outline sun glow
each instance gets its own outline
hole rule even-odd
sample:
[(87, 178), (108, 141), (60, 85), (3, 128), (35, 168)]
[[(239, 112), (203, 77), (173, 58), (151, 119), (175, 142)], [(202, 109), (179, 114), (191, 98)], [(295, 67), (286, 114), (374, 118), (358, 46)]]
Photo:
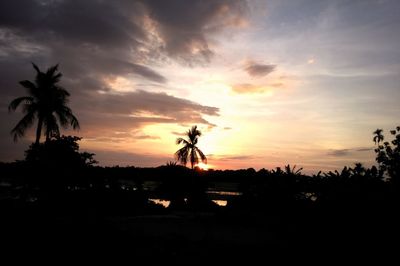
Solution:
[(196, 165), (196, 166), (203, 170), (208, 170), (210, 167), (211, 166), (201, 162)]

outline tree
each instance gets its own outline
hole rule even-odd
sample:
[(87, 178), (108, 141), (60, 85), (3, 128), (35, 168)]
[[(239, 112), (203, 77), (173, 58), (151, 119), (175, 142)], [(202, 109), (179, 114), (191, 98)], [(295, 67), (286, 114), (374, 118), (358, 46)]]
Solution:
[(380, 142), (384, 140), (384, 137), (382, 133), (383, 133), (383, 129), (377, 129), (377, 130), (373, 132), (374, 136), (373, 140), (375, 143), (375, 144), (379, 145)]
[[(377, 129), (374, 133), (376, 135), (373, 139), (377, 146), (375, 150), (376, 156), (376, 160), (379, 165), (380, 174), (382, 175), (386, 173), (390, 178), (391, 182), (397, 183), (395, 184), (400, 186), (400, 128), (399, 126), (395, 129), (390, 131), (390, 133), (394, 138), (391, 142), (386, 141), (381, 146), (377, 140), (376, 142), (376, 137), (378, 136), (377, 132), (382, 134), (382, 130)], [(383, 136), (379, 139), (383, 140)]]
[(25, 161), (29, 163), (33, 163), (37, 165), (46, 165), (60, 169), (71, 169), (75, 168), (92, 166), (98, 163), (93, 157), (96, 154), (85, 152), (79, 152), (79, 146), (78, 142), (82, 138), (75, 136), (58, 136), (53, 138), (52, 138), (44, 143), (36, 144), (32, 144), (26, 152), (25, 150)]
[(187, 131), (186, 136), (188, 137), (187, 139), (181, 138), (177, 138), (176, 143), (178, 145), (183, 143), (184, 147), (180, 148), (175, 154), (176, 159), (186, 166), (187, 162), (190, 161), (191, 165), (192, 170), (193, 169), (195, 165), (199, 163), (199, 156), (203, 163), (207, 163), (207, 159), (206, 157), (200, 149), (196, 146), (198, 142), (198, 138), (200, 137), (202, 133), (197, 129), (197, 126), (193, 126), (192, 128)]
[(58, 124), (66, 128), (70, 125), (75, 129), (79, 129), (79, 123), (77, 119), (73, 114), (71, 109), (67, 105), (70, 94), (62, 87), (59, 84), (62, 74), (58, 70), (58, 65), (50, 67), (46, 72), (43, 72), (32, 62), (33, 67), (36, 71), (36, 76), (34, 82), (27, 80), (20, 81), (19, 83), (28, 90), (28, 96), (19, 97), (15, 99), (10, 103), (8, 108), (10, 112), (15, 110), (22, 105), (22, 110), (25, 115), (10, 132), (14, 137), (14, 141), (16, 141), (25, 134), (26, 130), (31, 127), (36, 118), (38, 121), (36, 132), (36, 139), (35, 144), (39, 144), (40, 138), (42, 134), (42, 127), (44, 130), (47, 142), (52, 136), (56, 137), (60, 136), (60, 133)]

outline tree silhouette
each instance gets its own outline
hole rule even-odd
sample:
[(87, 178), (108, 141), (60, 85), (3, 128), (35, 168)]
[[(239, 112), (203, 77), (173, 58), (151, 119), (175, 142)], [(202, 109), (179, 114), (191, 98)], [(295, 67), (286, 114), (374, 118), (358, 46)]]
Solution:
[(202, 133), (197, 129), (197, 126), (193, 126), (192, 128), (187, 131), (186, 135), (188, 139), (181, 138), (177, 138), (176, 143), (177, 145), (181, 144), (185, 145), (175, 153), (176, 159), (186, 166), (187, 163), (190, 159), (191, 167), (193, 169), (195, 165), (199, 163), (199, 156), (201, 160), (201, 161), (205, 163), (207, 163), (207, 159), (206, 157), (200, 149), (196, 146), (198, 142), (198, 138), (200, 137)]
[(43, 72), (32, 62), (33, 67), (36, 71), (36, 75), (34, 83), (28, 80), (20, 81), (19, 83), (28, 90), (29, 96), (25, 96), (14, 99), (9, 105), (9, 111), (14, 111), (22, 104), (22, 110), (25, 115), (12, 130), (11, 133), (14, 137), (14, 141), (16, 141), (25, 134), (26, 130), (31, 127), (35, 119), (38, 119), (38, 122), (36, 132), (36, 139), (35, 143), (38, 144), (42, 133), (42, 128), (45, 128), (46, 142), (53, 136), (60, 136), (58, 122), (62, 127), (67, 127), (70, 125), (75, 129), (79, 129), (79, 123), (77, 119), (73, 114), (71, 109), (67, 105), (70, 94), (62, 87), (59, 84), (62, 74), (58, 70), (58, 64), (49, 68), (46, 72)]
[(384, 137), (382, 133), (383, 131), (383, 129), (375, 129), (377, 130), (372, 133), (374, 134), (373, 141), (376, 142), (374, 143), (379, 145), (380, 142), (384, 140)]
[[(379, 142), (375, 141), (375, 139), (378, 135), (377, 132), (380, 133), (383, 131), (378, 129), (373, 133), (376, 134), (374, 140), (376, 144), (378, 144), (376, 149), (375, 150), (376, 156), (376, 160), (378, 163), (381, 174), (387, 174), (391, 179), (391, 181), (396, 183), (396, 186), (400, 186), (400, 125), (393, 130), (390, 130), (390, 134), (395, 138), (389, 142), (387, 141), (382, 144), (384, 145), (379, 145)], [(382, 134), (380, 140), (383, 140), (383, 136)]]

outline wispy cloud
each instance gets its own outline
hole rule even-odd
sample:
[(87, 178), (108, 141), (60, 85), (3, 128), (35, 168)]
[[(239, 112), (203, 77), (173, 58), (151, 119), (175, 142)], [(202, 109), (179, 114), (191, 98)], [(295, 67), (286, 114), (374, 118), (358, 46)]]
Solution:
[(251, 160), (256, 158), (260, 158), (258, 156), (250, 155), (224, 155), (210, 154), (206, 156), (211, 159), (210, 160), (228, 161), (245, 160)]
[(327, 152), (328, 157), (329, 156), (338, 157), (343, 157), (348, 156), (355, 153), (360, 152), (369, 152), (373, 150), (373, 148), (363, 147), (359, 148), (355, 148), (341, 149), (332, 149)]
[(256, 85), (248, 83), (243, 83), (241, 84), (236, 84), (232, 86), (232, 91), (236, 93), (242, 94), (263, 93), (269, 91), (271, 91), (268, 87), (264, 86)]
[(186, 132), (178, 132), (172, 131), (171, 134), (178, 136), (186, 136)]
[(271, 73), (276, 69), (276, 65), (268, 64), (262, 64), (253, 62), (249, 62), (244, 68), (244, 69), (250, 76), (255, 77), (263, 77)]
[(351, 151), (350, 149), (337, 149), (335, 150), (331, 150), (327, 152), (327, 155), (331, 156), (340, 157), (349, 155)]

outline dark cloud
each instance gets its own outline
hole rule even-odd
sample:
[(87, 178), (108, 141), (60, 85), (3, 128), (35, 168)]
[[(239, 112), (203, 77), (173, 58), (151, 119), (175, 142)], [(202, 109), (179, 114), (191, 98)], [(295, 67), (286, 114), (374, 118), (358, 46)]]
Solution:
[(346, 156), (350, 154), (351, 150), (352, 149), (332, 149), (334, 150), (329, 150), (327, 154), (331, 156), (340, 157)]
[(358, 152), (369, 152), (374, 150), (374, 148), (372, 147), (368, 147), (370, 148), (367, 147), (365, 148), (359, 148), (355, 150)]
[(226, 0), (216, 1), (206, 1), (200, 0), (188, 1), (180, 0), (164, 1), (142, 0), (131, 1), (125, 0), (108, 1), (94, 0), (37, 1), (31, 0), (3, 0), (0, 4), (0, 29), (7, 29), (31, 42), (36, 42), (44, 44), (50, 48), (58, 44), (62, 44), (66, 46), (74, 46), (80, 55), (79, 49), (91, 49), (95, 51), (105, 51), (112, 54), (120, 54), (122, 49), (126, 55), (140, 59), (148, 57), (159, 57), (160, 53), (185, 63), (208, 62), (214, 53), (210, 47), (208, 35), (216, 33), (227, 27), (236, 27), (243, 21), (248, 8), (245, 0), (230, 1)]
[(208, 154), (210, 155), (206, 155), (211, 159), (222, 161), (243, 160), (249, 160), (253, 159), (258, 158), (257, 156), (249, 155), (222, 155)]
[(145, 66), (137, 64), (125, 62), (122, 63), (126, 64), (126, 67), (131, 69), (133, 73), (134, 73), (143, 77), (145, 77), (149, 79), (150, 80), (161, 83), (165, 83), (167, 80), (165, 77), (159, 74), (153, 70)]
[(250, 76), (255, 77), (263, 77), (269, 74), (275, 70), (276, 66), (277, 65), (267, 64), (261, 64), (250, 62), (244, 69)]
[(133, 166), (150, 167), (154, 167), (162, 165), (171, 160), (173, 160), (173, 156), (166, 156), (154, 154), (148, 155), (118, 151), (118, 152), (114, 151), (94, 150), (89, 151), (96, 154), (95, 159), (99, 161), (100, 165), (113, 166), (119, 165), (120, 166)]
[[(81, 96), (86, 98), (78, 100), (86, 103), (79, 110), (78, 116), (81, 122), (81, 134), (86, 137), (94, 139), (101, 137), (112, 138), (114, 141), (122, 138), (129, 139), (133, 141), (139, 139), (155, 139), (159, 136), (150, 136), (134, 130), (140, 130), (143, 126), (156, 123), (183, 124), (203, 124), (209, 126), (214, 126), (207, 121), (204, 115), (215, 116), (219, 116), (219, 109), (215, 107), (206, 106), (184, 99), (172, 96), (165, 93), (155, 93), (138, 90), (133, 92), (121, 94), (100, 94), (96, 92), (91, 92), (96, 96), (86, 95)], [(136, 131), (134, 132), (127, 135), (127, 132)]]
[(208, 124), (202, 115), (218, 116), (219, 108), (201, 105), (191, 101), (173, 96), (160, 92), (161, 93), (148, 92), (141, 90), (122, 94), (108, 94), (110, 93), (99, 94), (92, 98), (87, 98), (87, 105), (80, 110), (91, 112), (104, 112), (118, 116), (125, 115), (135, 119), (158, 119), (168, 121), (173, 120), (179, 123), (190, 122), (204, 122)]
[[(94, 142), (114, 143), (125, 143), (134, 141), (147, 139), (148, 140), (157, 140), (161, 138), (157, 136), (145, 135), (138, 135), (136, 136), (131, 134), (127, 134), (124, 136), (118, 135), (120, 134), (115, 134), (115, 132), (108, 132), (110, 136), (102, 137), (104, 136), (99, 137), (93, 136), (94, 137), (85, 138), (85, 141), (89, 142), (96, 141)], [(105, 132), (105, 135), (107, 135), (107, 132)]]
[(349, 155), (356, 152), (368, 152), (373, 151), (373, 148), (363, 147), (362, 148), (342, 149), (333, 149), (328, 151), (327, 153), (329, 156), (340, 157), (348, 156)]
[(214, 53), (210, 47), (207, 35), (217, 32), (224, 28), (240, 26), (240, 22), (244, 19), (244, 15), (248, 8), (245, 1), (231, 1), (227, 0), (215, 1), (194, 0), (190, 1), (182, 0), (163, 1), (153, 0), (148, 0), (144, 2), (149, 11), (150, 17), (153, 21), (158, 33), (162, 40), (161, 47), (166, 51), (168, 55), (182, 60), (187, 63), (191, 64), (199, 60), (208, 62)]
[(91, 44), (100, 47), (108, 47), (115, 48), (130, 47), (139, 44), (146, 34), (140, 25), (141, 12), (140, 5), (135, 3), (130, 9), (124, 9), (123, 1), (105, 1), (93, 0), (81, 1), (77, 0), (55, 1), (45, 1), (24, 0), (18, 1), (4, 0), (0, 7), (0, 24), (2, 27), (9, 28), (30, 38), (39, 40), (44, 37), (47, 38), (41, 41), (60, 41), (64, 42), (68, 45), (74, 44), (80, 46)]

